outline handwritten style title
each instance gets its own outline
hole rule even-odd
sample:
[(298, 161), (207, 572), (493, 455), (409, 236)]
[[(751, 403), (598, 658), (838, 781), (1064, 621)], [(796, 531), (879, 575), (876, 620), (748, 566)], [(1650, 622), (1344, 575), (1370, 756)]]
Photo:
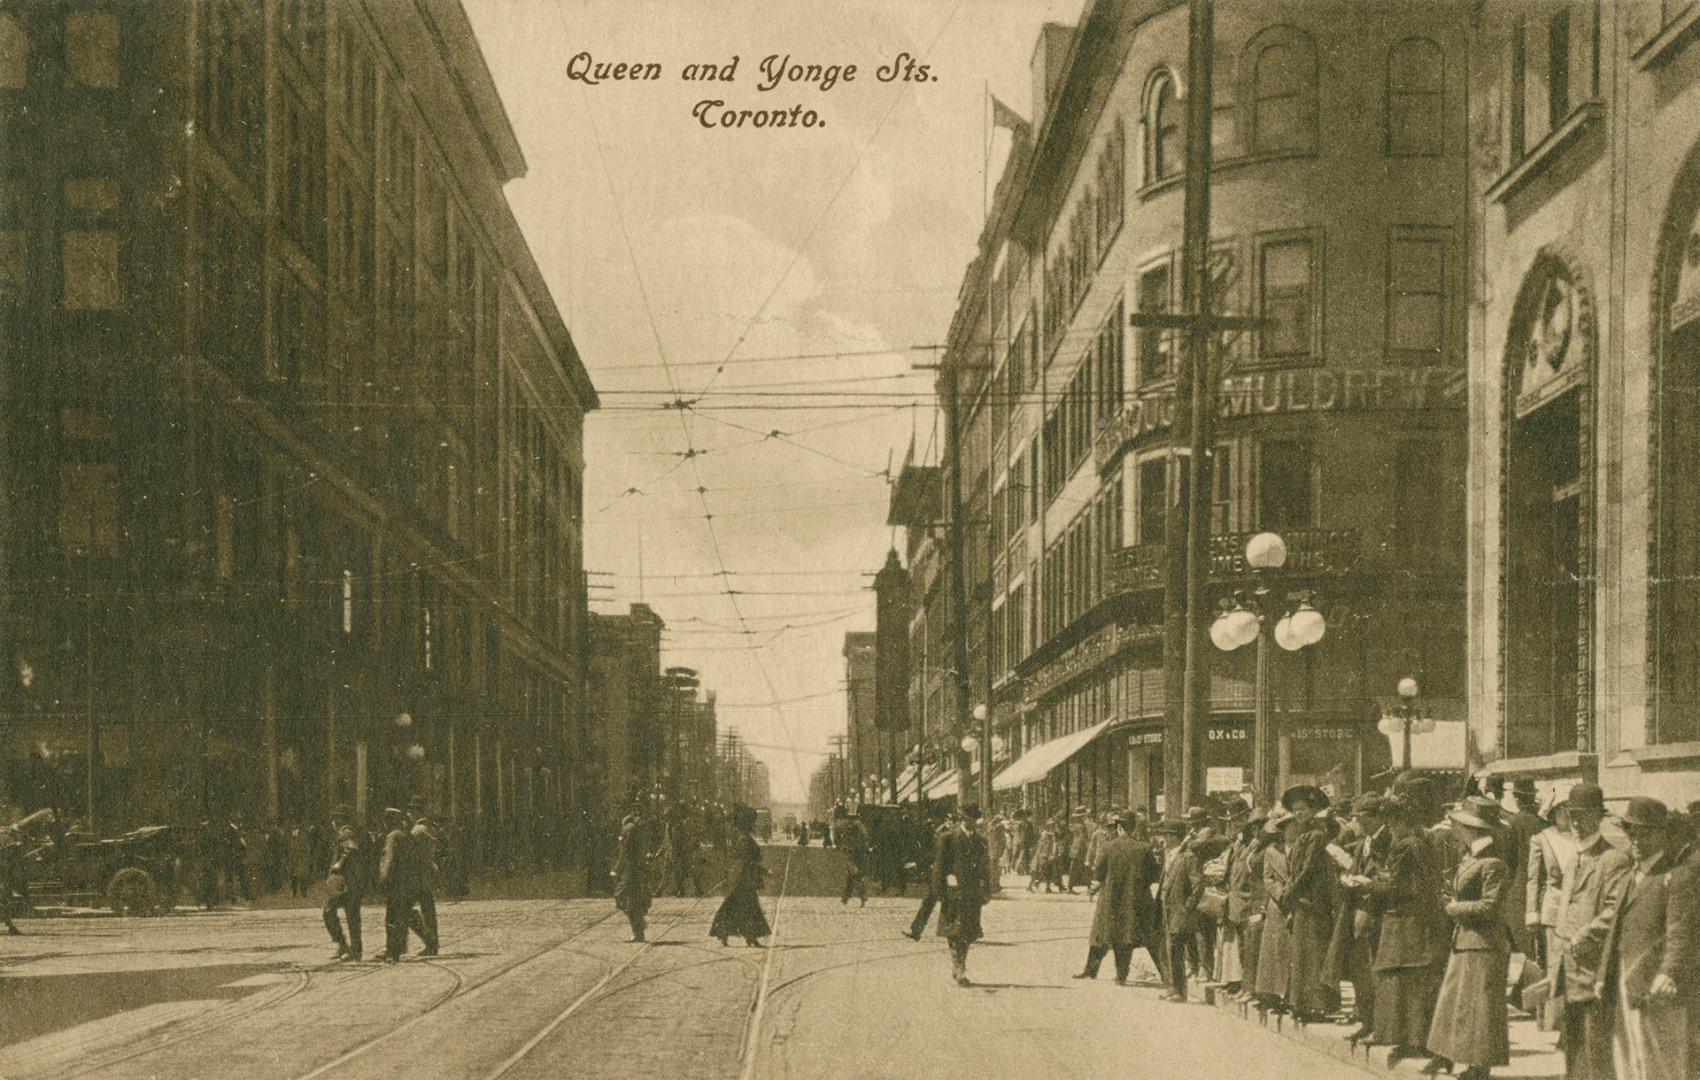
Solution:
[[(800, 102), (780, 106), (749, 108), (730, 105), (722, 98), (704, 98), (695, 102), (690, 114), (705, 129), (825, 127), (826, 120), (815, 110)], [(755, 89), (761, 95), (792, 88), (811, 88), (823, 94), (856, 81), (861, 70), (854, 64), (827, 64), (794, 62), (790, 54), (771, 54), (756, 64)], [(645, 61), (602, 62), (583, 50), (570, 59), (565, 70), (569, 79), (592, 87), (606, 83), (661, 81), (664, 76), (662, 64)], [(905, 51), (874, 69), (874, 78), (881, 83), (923, 83), (939, 81), (927, 65)], [(689, 63), (680, 70), (678, 77), (681, 82), (736, 83), (741, 58), (735, 55), (723, 63)]]

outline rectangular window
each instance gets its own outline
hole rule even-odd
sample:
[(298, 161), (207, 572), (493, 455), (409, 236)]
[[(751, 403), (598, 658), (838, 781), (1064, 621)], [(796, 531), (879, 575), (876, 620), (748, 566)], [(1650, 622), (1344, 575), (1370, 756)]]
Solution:
[(1395, 505), (1393, 525), (1397, 550), (1407, 556), (1435, 553), (1437, 548), (1443, 550), (1452, 538), (1452, 531), (1447, 527), (1455, 517), (1447, 512), (1446, 495), (1450, 487), (1445, 481), (1443, 470), (1445, 458), (1442, 446), (1434, 442), (1413, 440), (1399, 443), (1396, 449), (1393, 492)]
[(405, 224), (410, 228), (413, 214), (413, 193), (415, 141), (407, 126), (404, 110), (398, 105), (392, 105), (385, 116), (383, 186)]
[(324, 333), (325, 323), (323, 307), (319, 300), (289, 268), (280, 267), (276, 276), (278, 281), (277, 298), (273, 311), (274, 343), (273, 377), (301, 388), (305, 399), (316, 402), (322, 400), (326, 374)]
[(319, 115), (307, 102), (290, 89), (281, 94), (282, 112), (280, 170), (278, 201), (279, 218), (284, 231), (315, 264), (323, 265), (325, 218), (324, 206), (325, 144), (323, 125)]
[(211, 184), (202, 186), (202, 204), (206, 217), (206, 227), (201, 237), (200, 344), (205, 353), (216, 361), (233, 366), (251, 366), (251, 375), (259, 373), (261, 340), (259, 335), (262, 296), (258, 238), (255, 230)]
[(67, 231), (62, 238), (63, 288), (62, 300), (65, 308), (87, 310), (110, 310), (119, 306), (120, 296), (118, 239), (115, 232), (106, 231)]
[(360, 39), (360, 31), (354, 23), (345, 21), (342, 26), (338, 46), (343, 123), (353, 147), (364, 153), (369, 152), (372, 144), (376, 106), (376, 76), (372, 60)]
[(1445, 328), (1445, 239), (1435, 231), (1396, 230), (1389, 244), (1387, 295), (1387, 350), (1389, 360), (1396, 363), (1421, 364), (1436, 363), (1444, 358)]
[(1267, 441), (1260, 446), (1258, 481), (1259, 527), (1272, 530), (1309, 528), (1315, 526), (1315, 478), (1310, 444), (1299, 441)]
[(1312, 260), (1314, 247), (1308, 237), (1265, 243), (1260, 252), (1260, 316), (1267, 322), (1260, 334), (1262, 357), (1309, 356), (1313, 350), (1314, 297)]
[(419, 212), (419, 254), (424, 266), (441, 279), (446, 273), (447, 247), (447, 206), (446, 195), (433, 163), (429, 162), (419, 172), (420, 203)]
[(1138, 468), (1139, 514), (1137, 527), (1140, 545), (1152, 545), (1164, 543), (1167, 502), (1167, 463), (1165, 459), (1159, 458), (1141, 463)]
[(343, 299), (361, 315), (365, 316), (372, 301), (374, 271), (372, 198), (368, 184), (358, 177), (356, 169), (346, 167), (340, 170), (338, 228), (339, 232), (337, 280)]
[(261, 43), (261, 19), (258, 8), (242, 4), (214, 3), (201, 6), (204, 47), (203, 126), (208, 140), (241, 179), (252, 182), (258, 170), (263, 146), (263, 61)]
[(1526, 116), (1527, 106), (1527, 34), (1525, 16), (1517, 15), (1513, 21), (1510, 37), (1509, 75), (1507, 93), (1509, 101), (1508, 130), (1511, 157), (1514, 161), (1522, 158), (1526, 152), (1527, 140)]
[[(1174, 339), (1172, 332), (1153, 328), (1142, 328), (1138, 331), (1139, 379), (1142, 385), (1168, 377), (1173, 371)], [(1137, 307), (1142, 314), (1166, 314), (1172, 311), (1172, 282), (1170, 265), (1166, 262), (1142, 272), (1138, 282)]]
[(62, 462), (60, 467), (59, 534), (64, 552), (81, 556), (91, 555), (109, 557), (117, 555), (117, 469), (112, 463), (78, 462)]
[(74, 11), (66, 14), (64, 22), (66, 68), (72, 85), (90, 88), (116, 88), (119, 84), (119, 29), (117, 16), (111, 12), (93, 11)]
[(1552, 14), (1548, 27), (1548, 128), (1555, 128), (1568, 116), (1571, 107), (1570, 92), (1570, 12), (1568, 8), (1562, 8)]
[(1211, 461), (1212, 514), (1211, 535), (1223, 535), (1233, 531), (1234, 456), (1232, 444), (1219, 444), (1213, 451)]
[(340, 606), (340, 624), (343, 634), (351, 634), (353, 630), (354, 618), (354, 575), (352, 570), (345, 568), (341, 573)]

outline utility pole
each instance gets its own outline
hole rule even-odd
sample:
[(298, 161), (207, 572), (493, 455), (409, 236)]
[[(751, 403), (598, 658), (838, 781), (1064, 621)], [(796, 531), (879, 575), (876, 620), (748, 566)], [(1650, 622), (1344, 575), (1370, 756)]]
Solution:
[[(970, 730), (971, 713), (969, 668), (967, 646), (967, 607), (965, 581), (962, 484), (961, 413), (959, 374), (961, 363), (947, 359), (943, 365), (947, 426), (946, 431), (949, 513), (948, 527), (949, 577), (952, 625), (954, 708), (956, 738)], [(959, 800), (964, 791), (968, 773), (966, 755), (957, 748), (952, 751), (959, 764), (958, 775)]]

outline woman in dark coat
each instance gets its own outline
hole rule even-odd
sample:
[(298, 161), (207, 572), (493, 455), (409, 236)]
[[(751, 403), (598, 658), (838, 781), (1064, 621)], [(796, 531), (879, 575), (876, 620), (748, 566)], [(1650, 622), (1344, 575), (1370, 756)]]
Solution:
[(1290, 963), (1286, 1001), (1294, 1017), (1314, 1022), (1339, 1004), (1337, 984), (1330, 984), (1325, 968), (1332, 928), (1339, 868), (1326, 850), (1331, 839), (1324, 821), (1315, 815), (1328, 806), (1327, 795), (1312, 785), (1296, 785), (1283, 794), (1282, 802), (1299, 824), (1299, 831), (1287, 850), (1289, 881), (1279, 908), (1291, 921)]
[(1449, 816), (1468, 846), (1454, 878), (1453, 897), (1444, 910), (1454, 924), (1450, 954), (1427, 1041), (1428, 1050), (1447, 1062), (1468, 1066), (1456, 1075), (1462, 1080), (1486, 1080), (1491, 1066), (1509, 1064), (1508, 1019), (1506, 993), (1509, 946), (1502, 919), (1509, 869), (1497, 852), (1493, 825), (1470, 810), (1460, 809)]
[(1265, 826), (1265, 831), (1278, 837), (1262, 853), (1264, 903), (1262, 908), (1261, 935), (1254, 988), (1261, 1007), (1284, 1008), (1291, 961), (1291, 936), (1281, 904), (1287, 889), (1289, 873), (1287, 847), (1299, 831), (1297, 823), (1284, 812), (1272, 814)]
[(1450, 946), (1449, 925), (1444, 912), (1444, 879), (1439, 855), (1419, 823), (1415, 808), (1396, 798), (1387, 801), (1391, 842), (1382, 867), (1363, 888), (1380, 924), (1374, 957), (1375, 995), (1373, 1042), (1392, 1046), (1391, 1062), (1421, 1054), (1426, 1044), (1441, 976)]
[(738, 835), (733, 841), (729, 855), (736, 867), (730, 891), (715, 915), (710, 934), (726, 946), (731, 935), (742, 936), (749, 946), (758, 946), (771, 931), (760, 904), (757, 891), (765, 875), (760, 847), (751, 835), (755, 826), (755, 813), (750, 807), (738, 806), (733, 811), (732, 824)]

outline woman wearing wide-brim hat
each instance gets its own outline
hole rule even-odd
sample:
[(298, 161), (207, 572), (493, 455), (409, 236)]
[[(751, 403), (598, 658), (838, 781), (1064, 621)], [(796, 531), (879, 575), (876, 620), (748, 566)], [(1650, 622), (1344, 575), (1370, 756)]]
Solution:
[(1423, 808), (1397, 795), (1384, 802), (1391, 840), (1385, 860), (1364, 890), (1380, 917), (1373, 967), (1375, 976), (1372, 1042), (1391, 1046), (1390, 1061), (1419, 1056), (1424, 1050), (1450, 948), (1451, 927), (1444, 910), (1445, 874), (1437, 847), (1421, 826)]
[(731, 823), (738, 834), (731, 847), (730, 855), (736, 866), (731, 888), (711, 923), (711, 935), (726, 946), (729, 937), (735, 935), (743, 937), (749, 946), (757, 946), (771, 931), (759, 901), (758, 889), (765, 875), (760, 848), (752, 835), (756, 822), (755, 809), (739, 804), (732, 812)]
[(1297, 832), (1298, 826), (1290, 814), (1281, 810), (1272, 813), (1264, 827), (1265, 834), (1274, 837), (1262, 852), (1262, 879), (1264, 902), (1261, 913), (1257, 964), (1253, 990), (1260, 1007), (1284, 1010), (1291, 962), (1291, 936), (1286, 917), (1280, 905), (1289, 883), (1288, 846)]
[(1451, 950), (1427, 1040), (1427, 1049), (1438, 1057), (1426, 1071), (1439, 1071), (1448, 1062), (1467, 1067), (1457, 1074), (1461, 1080), (1485, 1080), (1492, 1066), (1509, 1064), (1508, 1019), (1506, 993), (1509, 946), (1501, 915), (1510, 871), (1496, 850), (1495, 825), (1467, 806), (1449, 813), (1449, 820), (1463, 838), (1467, 848), (1453, 880), (1453, 899), (1444, 910), (1453, 923)]
[(1322, 815), (1330, 803), (1326, 794), (1314, 785), (1301, 784), (1289, 788), (1282, 796), (1282, 805), (1291, 812), (1298, 831), (1287, 843), (1288, 882), (1278, 905), (1289, 921), (1290, 947), (1288, 982), (1285, 999), (1292, 1014), (1302, 1022), (1317, 1020), (1338, 1006), (1337, 983), (1331, 983), (1325, 968), (1333, 924), (1334, 898), (1338, 888), (1339, 868), (1327, 852), (1331, 824), (1337, 832), (1338, 825)]

